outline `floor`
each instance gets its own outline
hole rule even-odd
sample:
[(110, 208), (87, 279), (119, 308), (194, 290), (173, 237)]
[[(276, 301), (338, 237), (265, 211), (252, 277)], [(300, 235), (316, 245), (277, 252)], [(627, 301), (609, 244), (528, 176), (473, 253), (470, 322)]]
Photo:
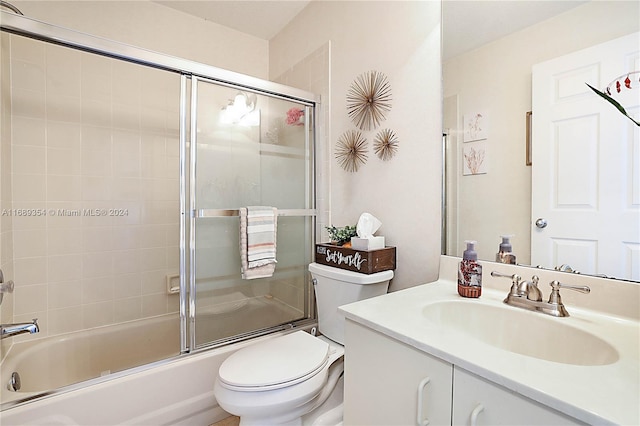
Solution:
[(233, 416), (227, 418), (215, 423), (209, 426), (238, 426), (240, 421), (239, 417)]

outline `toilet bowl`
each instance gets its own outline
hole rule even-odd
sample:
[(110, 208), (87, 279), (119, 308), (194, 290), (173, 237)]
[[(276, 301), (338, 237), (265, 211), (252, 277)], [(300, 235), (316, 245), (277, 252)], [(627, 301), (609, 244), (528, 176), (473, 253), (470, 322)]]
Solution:
[(299, 424), (300, 417), (309, 412), (322, 402), (320, 397), (324, 388), (330, 383), (335, 384), (342, 373), (342, 364), (343, 348), (322, 337), (315, 337), (303, 331), (296, 332), (262, 342), (234, 353), (221, 366), (215, 385), (214, 392), (219, 405), (228, 412), (240, 416), (242, 425), (256, 425)]
[(367, 275), (313, 263), (308, 266), (313, 279), (318, 309), (318, 327), (323, 336), (316, 337), (304, 331), (297, 331), (254, 344), (237, 351), (224, 361), (219, 370), (214, 389), (216, 399), (223, 410), (240, 417), (241, 426), (258, 425), (302, 425), (302, 416), (320, 407), (331, 394), (343, 373), (344, 335), (344, 317), (336, 310), (339, 306), (386, 293), (394, 272), (388, 271)]

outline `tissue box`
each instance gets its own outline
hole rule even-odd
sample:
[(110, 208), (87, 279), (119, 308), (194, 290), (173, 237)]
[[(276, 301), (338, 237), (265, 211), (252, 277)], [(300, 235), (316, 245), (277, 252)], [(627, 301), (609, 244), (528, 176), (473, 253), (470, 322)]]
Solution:
[(385, 248), (385, 236), (375, 236), (377, 237), (366, 238), (352, 237), (351, 242), (352, 248), (356, 250), (372, 250), (381, 249)]
[(351, 248), (347, 248), (327, 243), (322, 244), (316, 244), (315, 257), (315, 262), (321, 264), (365, 274), (371, 274), (388, 270), (394, 270), (396, 267), (396, 247), (386, 247), (374, 250), (358, 250)]

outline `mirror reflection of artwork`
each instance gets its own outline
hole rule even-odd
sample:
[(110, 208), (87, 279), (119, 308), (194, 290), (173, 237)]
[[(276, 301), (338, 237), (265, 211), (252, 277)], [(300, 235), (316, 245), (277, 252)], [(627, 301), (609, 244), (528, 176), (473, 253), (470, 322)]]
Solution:
[(464, 142), (467, 142), (479, 140), (486, 139), (487, 137), (488, 118), (486, 113), (478, 112), (477, 113), (467, 114), (464, 115)]
[(487, 164), (486, 141), (479, 141), (463, 145), (463, 176), (471, 175), (482, 174), (487, 174)]

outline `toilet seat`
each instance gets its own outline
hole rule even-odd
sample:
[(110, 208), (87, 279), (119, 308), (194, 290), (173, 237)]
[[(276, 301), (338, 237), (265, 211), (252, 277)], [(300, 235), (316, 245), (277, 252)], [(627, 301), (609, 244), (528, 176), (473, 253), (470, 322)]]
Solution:
[(218, 377), (221, 386), (234, 391), (249, 392), (264, 391), (285, 388), (305, 381), (317, 374), (327, 365), (331, 351), (328, 343), (303, 331), (298, 331), (293, 333), (259, 343), (238, 351), (225, 360), (220, 368)]

